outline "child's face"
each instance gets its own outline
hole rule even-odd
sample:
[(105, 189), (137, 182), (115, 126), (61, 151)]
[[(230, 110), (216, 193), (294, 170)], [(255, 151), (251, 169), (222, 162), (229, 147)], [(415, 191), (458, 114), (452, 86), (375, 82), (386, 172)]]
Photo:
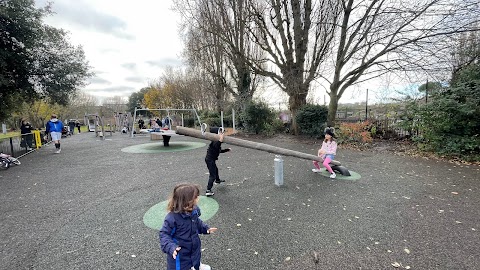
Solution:
[(195, 199), (195, 205), (199, 205), (198, 204), (200, 198), (198, 195)]
[(328, 140), (330, 140), (332, 136), (328, 134), (325, 134), (325, 138)]

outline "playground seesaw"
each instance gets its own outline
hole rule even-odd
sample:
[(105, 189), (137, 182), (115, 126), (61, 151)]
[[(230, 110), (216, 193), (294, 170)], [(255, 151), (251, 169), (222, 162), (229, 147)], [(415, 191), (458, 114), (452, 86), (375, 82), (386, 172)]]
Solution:
[(163, 138), (163, 142), (165, 147), (168, 147), (169, 145), (170, 138), (173, 136), (183, 136), (178, 134), (173, 130), (159, 130), (161, 131), (151, 132), (150, 133), (150, 134), (161, 135)]
[[(315, 160), (323, 162), (323, 159), (317, 156), (283, 148), (277, 147), (271, 145), (249, 141), (236, 138), (228, 136), (225, 136), (222, 142), (234, 145), (258, 150), (281, 155), (286, 156), (290, 156), (308, 160)], [(219, 141), (219, 135), (214, 133), (207, 132), (203, 132), (199, 130), (178, 126), (177, 125), (176, 132), (177, 134), (182, 135), (204, 139), (214, 141)], [(330, 163), (333, 170), (345, 176), (351, 176), (350, 172), (338, 161), (332, 159), (332, 162)]]

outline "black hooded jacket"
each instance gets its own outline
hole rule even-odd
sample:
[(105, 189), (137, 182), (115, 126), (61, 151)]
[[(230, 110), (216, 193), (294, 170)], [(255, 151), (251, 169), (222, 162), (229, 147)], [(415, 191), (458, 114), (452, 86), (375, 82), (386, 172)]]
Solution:
[(212, 141), (209, 145), (208, 150), (207, 148), (206, 160), (218, 160), (219, 154), (222, 153), (229, 151), (229, 149), (221, 149), (221, 146), (222, 142), (218, 141)]

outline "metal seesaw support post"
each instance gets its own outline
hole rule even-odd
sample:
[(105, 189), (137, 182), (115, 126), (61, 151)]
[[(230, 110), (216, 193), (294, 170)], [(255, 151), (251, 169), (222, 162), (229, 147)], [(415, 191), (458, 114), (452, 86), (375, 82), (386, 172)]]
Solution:
[(280, 155), (276, 155), (274, 161), (274, 171), (275, 171), (274, 175), (275, 181), (275, 185), (280, 186), (281, 186), (284, 184), (283, 175), (283, 160), (281, 156)]

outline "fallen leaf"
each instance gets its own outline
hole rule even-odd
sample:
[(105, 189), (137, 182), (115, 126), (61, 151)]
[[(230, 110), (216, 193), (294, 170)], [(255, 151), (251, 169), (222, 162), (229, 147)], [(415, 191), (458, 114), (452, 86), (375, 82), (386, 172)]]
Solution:
[(237, 227), (240, 227), (242, 225), (240, 224), (236, 224)]
[(457, 195), (458, 195), (458, 192), (451, 192), (452, 194)]
[(286, 256), (285, 261), (290, 261), (291, 259), (291, 257), (287, 257)]
[(394, 262), (393, 264), (392, 262), (392, 266), (396, 268), (400, 267), (400, 264), (398, 262)]
[(410, 250), (406, 248), (403, 250), (408, 254), (410, 254)]

